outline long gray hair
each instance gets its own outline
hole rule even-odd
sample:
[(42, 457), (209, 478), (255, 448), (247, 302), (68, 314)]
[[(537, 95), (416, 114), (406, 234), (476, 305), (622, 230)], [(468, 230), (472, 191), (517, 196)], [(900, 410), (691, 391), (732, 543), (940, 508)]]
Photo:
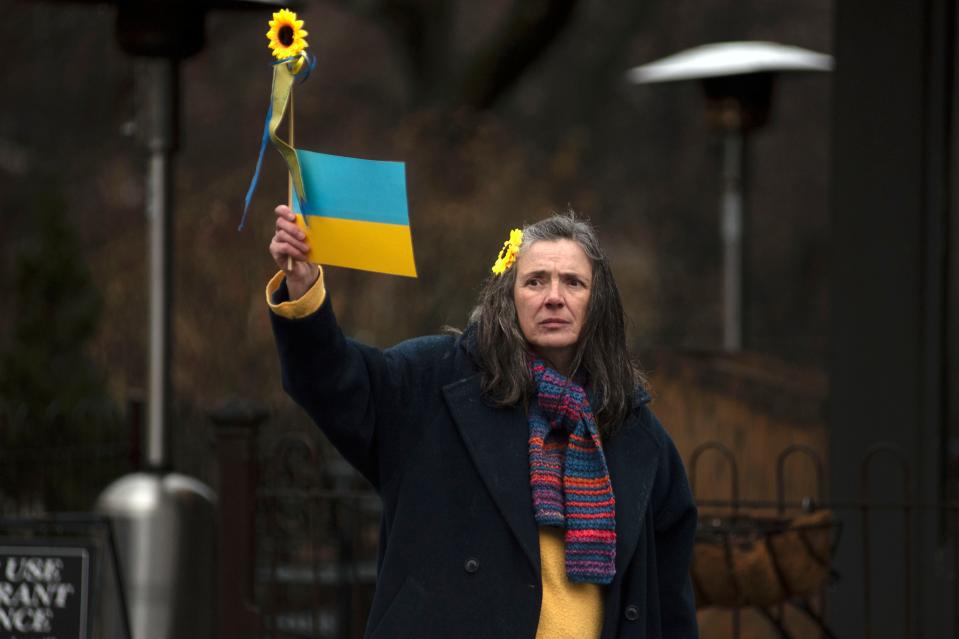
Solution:
[[(520, 256), (536, 241), (574, 240), (584, 251), (592, 264), (592, 282), (586, 317), (572, 362), (571, 372), (586, 374), (599, 406), (592, 406), (598, 425), (605, 439), (628, 417), (636, 387), (645, 383), (642, 375), (629, 356), (625, 336), (625, 315), (616, 283), (592, 226), (569, 210), (524, 227)], [(497, 405), (525, 404), (535, 392), (525, 356), (529, 347), (520, 327), (514, 302), (515, 266), (499, 276), (490, 275), (481, 288), (476, 305), (470, 315), (469, 322), (475, 331), (476, 354), (482, 373), (482, 388), (485, 395)]]

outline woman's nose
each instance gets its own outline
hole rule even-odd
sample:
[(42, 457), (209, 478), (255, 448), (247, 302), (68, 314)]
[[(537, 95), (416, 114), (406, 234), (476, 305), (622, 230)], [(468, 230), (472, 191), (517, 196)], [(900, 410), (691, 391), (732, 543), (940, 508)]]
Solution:
[(561, 307), (564, 303), (561, 293), (559, 283), (557, 282), (552, 282), (547, 290), (546, 305), (552, 307)]

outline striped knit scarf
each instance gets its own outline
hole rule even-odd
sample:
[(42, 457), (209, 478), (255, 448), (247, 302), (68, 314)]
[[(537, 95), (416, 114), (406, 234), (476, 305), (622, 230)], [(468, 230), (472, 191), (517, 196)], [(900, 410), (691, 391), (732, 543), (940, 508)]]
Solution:
[(535, 519), (538, 525), (565, 528), (565, 557), (567, 576), (571, 582), (609, 584), (615, 575), (615, 501), (599, 434), (588, 398), (582, 386), (546, 366), (542, 360), (530, 359), (530, 367), (537, 387), (537, 399), (530, 405), (528, 419), (530, 431), (529, 458), (532, 496)]

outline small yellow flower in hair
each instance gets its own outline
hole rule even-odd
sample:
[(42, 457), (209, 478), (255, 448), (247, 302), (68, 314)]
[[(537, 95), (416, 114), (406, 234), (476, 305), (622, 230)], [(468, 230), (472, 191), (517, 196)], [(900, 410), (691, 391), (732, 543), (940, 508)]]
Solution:
[(509, 239), (505, 242), (500, 252), (496, 261), (491, 270), (497, 276), (501, 275), (506, 271), (513, 266), (523, 240), (523, 231), (519, 229), (511, 229)]

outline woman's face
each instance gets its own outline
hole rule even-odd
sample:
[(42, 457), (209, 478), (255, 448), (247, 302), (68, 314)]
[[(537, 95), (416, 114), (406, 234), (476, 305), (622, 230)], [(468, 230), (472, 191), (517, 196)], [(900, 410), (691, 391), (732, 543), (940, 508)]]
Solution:
[(592, 268), (590, 260), (577, 242), (566, 239), (552, 241), (539, 241), (525, 248), (516, 261), (516, 279), (514, 287), (514, 301), (521, 330), (536, 354), (544, 359), (560, 372), (568, 375), (570, 366), (586, 316), (592, 281)]

